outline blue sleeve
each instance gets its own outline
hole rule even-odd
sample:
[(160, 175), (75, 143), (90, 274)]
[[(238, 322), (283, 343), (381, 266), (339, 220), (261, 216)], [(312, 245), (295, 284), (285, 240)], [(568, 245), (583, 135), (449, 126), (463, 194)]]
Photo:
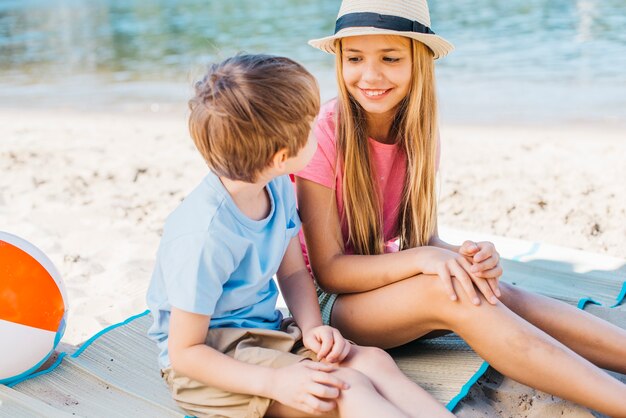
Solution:
[(212, 315), (215, 311), (216, 304), (222, 294), (224, 284), (228, 280), (235, 268), (233, 256), (219, 238), (217, 234), (202, 233), (204, 234), (191, 234), (179, 237), (161, 248), (159, 252), (159, 257), (168, 298), (171, 305), (185, 311), (205, 315)]
[(301, 222), (297, 208), (294, 185), (288, 176), (281, 176), (282, 186), (279, 190), (281, 190), (281, 197), (285, 208), (285, 212), (287, 219), (287, 236), (290, 238), (298, 235), (301, 228)]

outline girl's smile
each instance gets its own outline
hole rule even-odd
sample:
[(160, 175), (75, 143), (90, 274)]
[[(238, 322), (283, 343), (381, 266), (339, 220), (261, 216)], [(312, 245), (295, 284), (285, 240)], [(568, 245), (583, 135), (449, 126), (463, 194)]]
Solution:
[(379, 116), (389, 116), (393, 115), (398, 104), (408, 93), (411, 82), (412, 66), (410, 41), (406, 38), (400, 36), (380, 35), (347, 37), (342, 40), (342, 74), (347, 89), (350, 94), (364, 109), (369, 114)]
[(368, 89), (360, 88), (360, 89), (364, 96), (365, 96), (369, 99), (375, 100), (379, 100), (387, 96), (387, 94), (393, 89), (386, 89), (380, 90)]

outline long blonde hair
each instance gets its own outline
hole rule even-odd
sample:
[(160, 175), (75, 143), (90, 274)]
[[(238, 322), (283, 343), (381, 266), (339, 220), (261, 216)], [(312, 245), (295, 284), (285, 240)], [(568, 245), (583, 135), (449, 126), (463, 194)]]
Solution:
[[(412, 76), (409, 92), (399, 105), (391, 127), (390, 135), (397, 137), (397, 142), (406, 156), (406, 174), (397, 222), (395, 229), (402, 249), (426, 245), (435, 230), (437, 205), (436, 196), (437, 112), (433, 54), (427, 46), (415, 40), (411, 40)], [(336, 133), (339, 159), (343, 166), (343, 191), (344, 211), (348, 226), (348, 242), (354, 247), (356, 254), (371, 255), (384, 253), (383, 219), (380, 192), (373, 176), (364, 109), (349, 94), (343, 79), (343, 58), (339, 39), (336, 46), (338, 91)]]

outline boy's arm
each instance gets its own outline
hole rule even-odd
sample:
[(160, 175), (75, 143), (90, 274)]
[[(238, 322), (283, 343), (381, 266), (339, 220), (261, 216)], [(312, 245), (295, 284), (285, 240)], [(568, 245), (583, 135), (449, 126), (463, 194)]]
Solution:
[(240, 362), (204, 344), (211, 317), (187, 312), (173, 307), (170, 319), (170, 334), (168, 342), (169, 354), (172, 368), (181, 374), (210, 386), (230, 392), (254, 395), (276, 400), (285, 405), (310, 414), (317, 415), (328, 412), (336, 408), (335, 400), (339, 395), (341, 390), (347, 389), (346, 383), (329, 372), (336, 370), (334, 365), (307, 361), (276, 369)]
[(312, 278), (305, 264), (298, 236), (296, 236), (291, 239), (277, 273), (278, 284), (289, 309), (299, 327), (304, 334), (314, 328), (322, 325), (322, 321), (314, 283)]
[(192, 313), (172, 307), (169, 329), (168, 349), (172, 368), (177, 372), (208, 385), (222, 389), (229, 392), (250, 394), (269, 398), (273, 377), (273, 370), (265, 367), (248, 364), (236, 360), (206, 345), (205, 342), (208, 332), (210, 320), (210, 316)]

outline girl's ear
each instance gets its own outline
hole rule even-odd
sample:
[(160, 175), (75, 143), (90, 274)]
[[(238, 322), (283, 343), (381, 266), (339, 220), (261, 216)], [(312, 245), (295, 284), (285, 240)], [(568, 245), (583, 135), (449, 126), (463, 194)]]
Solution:
[(275, 168), (280, 170), (284, 169), (285, 162), (287, 161), (289, 157), (289, 153), (287, 148), (281, 148), (280, 150), (275, 153), (271, 160), (271, 165)]

